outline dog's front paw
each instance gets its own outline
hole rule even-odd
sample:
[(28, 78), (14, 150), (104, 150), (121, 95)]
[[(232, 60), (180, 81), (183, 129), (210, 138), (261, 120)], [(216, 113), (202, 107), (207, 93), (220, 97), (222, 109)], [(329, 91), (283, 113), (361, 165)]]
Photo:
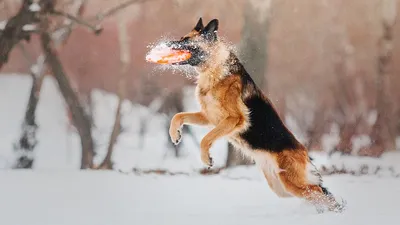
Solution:
[(171, 129), (169, 131), (170, 137), (172, 142), (176, 145), (177, 145), (181, 142), (182, 136), (182, 131), (180, 127), (179, 129), (171, 127)]
[(213, 165), (213, 160), (209, 153), (209, 150), (203, 150), (202, 148), (201, 153), (201, 158), (202, 162), (208, 167), (209, 170)]

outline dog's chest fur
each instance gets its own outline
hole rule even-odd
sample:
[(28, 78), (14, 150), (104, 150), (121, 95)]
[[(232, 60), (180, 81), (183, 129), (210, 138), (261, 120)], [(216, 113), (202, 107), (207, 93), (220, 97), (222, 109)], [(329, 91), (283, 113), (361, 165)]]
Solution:
[(214, 125), (216, 125), (221, 122), (221, 120), (230, 116), (239, 117), (243, 118), (243, 122), (245, 119), (245, 111), (247, 110), (241, 99), (239, 90), (241, 86), (240, 79), (238, 76), (228, 75), (221, 77), (214, 78), (207, 73), (206, 77), (200, 77), (196, 90), (197, 99), (201, 106), (202, 111), (209, 121)]
[(204, 111), (212, 122), (212, 123), (216, 125), (222, 118), (223, 117), (223, 113), (221, 109), (221, 102), (219, 101), (217, 96), (214, 96), (215, 92), (213, 95), (212, 91), (209, 91), (205, 93), (201, 93), (204, 95), (200, 97), (200, 102), (203, 104), (201, 104)]
[(224, 117), (226, 113), (225, 114), (224, 106), (222, 100), (224, 93), (221, 93), (221, 90), (219, 90), (215, 87), (202, 87), (198, 85), (197, 88), (197, 99), (201, 106), (201, 108), (204, 114), (207, 118), (213, 125), (217, 125)]

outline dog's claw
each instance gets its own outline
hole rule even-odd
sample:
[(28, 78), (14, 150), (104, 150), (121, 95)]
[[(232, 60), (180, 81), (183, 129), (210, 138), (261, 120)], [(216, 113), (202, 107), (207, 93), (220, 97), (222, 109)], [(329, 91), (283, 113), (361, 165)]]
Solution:
[(178, 137), (176, 139), (172, 139), (173, 144), (177, 145), (181, 142), (182, 136), (181, 131), (179, 128), (177, 131)]
[(214, 164), (213, 160), (212, 156), (211, 158), (210, 156), (209, 159), (208, 169), (211, 169), (213, 166), (213, 162)]

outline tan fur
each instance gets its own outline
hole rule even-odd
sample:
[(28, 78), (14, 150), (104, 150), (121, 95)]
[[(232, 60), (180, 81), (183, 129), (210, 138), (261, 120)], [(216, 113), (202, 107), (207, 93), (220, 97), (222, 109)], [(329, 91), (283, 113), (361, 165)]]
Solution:
[(308, 174), (307, 167), (310, 163), (306, 148), (295, 151), (289, 149), (279, 153), (271, 153), (263, 151), (256, 151), (251, 156), (256, 162), (263, 172), (265, 177), (266, 178), (271, 189), (280, 197), (291, 197), (293, 196), (305, 199), (315, 204), (322, 204), (333, 208), (333, 205), (336, 201), (324, 195), (320, 186), (313, 183), (307, 175)]
[[(180, 129), (183, 124), (202, 125), (209, 125), (214, 128), (201, 140), (201, 160), (208, 166), (212, 166), (212, 160), (209, 154), (209, 150), (213, 143), (220, 138), (225, 137), (245, 155), (253, 159), (262, 171), (272, 190), (280, 197), (289, 197), (294, 196), (306, 199), (310, 201), (320, 199), (323, 193), (320, 187), (312, 181), (307, 171), (310, 164), (306, 149), (299, 143), (299, 149), (295, 150), (286, 150), (279, 153), (273, 153), (263, 150), (251, 149), (244, 140), (240, 137), (239, 133), (248, 129), (249, 125), (248, 109), (242, 100), (245, 95), (251, 95), (249, 92), (257, 90), (250, 88), (243, 93), (241, 79), (239, 75), (228, 73), (225, 64), (229, 56), (229, 52), (226, 46), (220, 40), (212, 46), (202, 46), (203, 49), (212, 48), (213, 52), (210, 56), (210, 60), (197, 70), (199, 74), (197, 82), (196, 93), (197, 99), (201, 106), (201, 111), (192, 113), (179, 113), (174, 116), (171, 122), (170, 131), (170, 135), (173, 142), (177, 142), (180, 138)], [(193, 31), (184, 37), (195, 37), (199, 34)]]
[(320, 204), (329, 205), (336, 202), (325, 195), (324, 195), (322, 190), (320, 186), (315, 183), (308, 175), (309, 172), (307, 168), (311, 163), (308, 156), (307, 151), (305, 148), (294, 151), (287, 150), (277, 154), (276, 161), (277, 163), (283, 170), (279, 175), (280, 180), (285, 187), (287, 191), (294, 195), (294, 196), (307, 199), (307, 200), (316, 204)]
[[(247, 121), (247, 109), (241, 99), (241, 83), (239, 75), (227, 74), (224, 64), (229, 56), (229, 52), (224, 44), (220, 41), (212, 46), (203, 45), (202, 48), (210, 52), (216, 52), (210, 56), (210, 63), (204, 65), (198, 69), (199, 74), (197, 82), (196, 92), (197, 98), (201, 106), (201, 111), (193, 114), (192, 120), (192, 124), (203, 125), (211, 125), (214, 127), (202, 140), (200, 144), (202, 162), (209, 166), (212, 166), (212, 161), (209, 155), (209, 150), (211, 146), (217, 139), (234, 134), (244, 129), (248, 126)], [(178, 114), (171, 120), (170, 135), (173, 142), (180, 138), (180, 127), (185, 123), (182, 118), (189, 114)], [(195, 38), (198, 36), (198, 32), (194, 30), (182, 38), (186, 37)]]
[(290, 197), (295, 196), (287, 191), (285, 186), (282, 183), (279, 176), (284, 171), (283, 166), (278, 164), (277, 159), (277, 155), (265, 151), (259, 150), (252, 150), (247, 148), (243, 151), (248, 157), (252, 158), (263, 173), (272, 191), (273, 191), (280, 197)]
[(188, 33), (188, 34), (183, 37), (182, 38), (182, 39), (188, 37), (189, 38), (193, 38), (199, 35), (199, 32), (195, 30), (192, 30), (192, 31)]

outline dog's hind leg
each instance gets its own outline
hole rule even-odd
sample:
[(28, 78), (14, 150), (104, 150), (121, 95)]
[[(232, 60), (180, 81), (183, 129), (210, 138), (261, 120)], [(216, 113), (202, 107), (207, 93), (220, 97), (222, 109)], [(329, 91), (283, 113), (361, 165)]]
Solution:
[(209, 168), (213, 166), (213, 161), (209, 154), (210, 148), (214, 142), (220, 138), (228, 135), (234, 131), (236, 127), (237, 128), (240, 121), (240, 118), (231, 116), (232, 117), (228, 117), (220, 122), (217, 126), (208, 133), (205, 135), (200, 144), (201, 152), (201, 159), (205, 165), (207, 165)]
[(278, 178), (276, 177), (267, 170), (264, 167), (262, 170), (265, 177), (269, 186), (274, 192), (274, 193), (280, 197), (285, 198), (289, 197), (293, 197), (293, 195), (286, 191), (286, 190)]
[(260, 152), (262, 151), (252, 154), (253, 158), (258, 168), (263, 172), (265, 179), (266, 179), (269, 186), (274, 193), (280, 197), (286, 198), (287, 197), (293, 197), (293, 195), (286, 191), (284, 187), (279, 179), (279, 173), (283, 171), (278, 166), (275, 159), (274, 159), (273, 155), (270, 154), (266, 152)]
[(277, 164), (282, 170), (279, 174), (279, 179), (286, 191), (295, 196), (306, 200), (317, 207), (317, 211), (321, 212), (326, 208), (331, 211), (335, 211), (339, 212), (344, 209), (344, 205), (338, 203), (330, 192), (322, 186), (322, 180), (320, 175), (313, 164), (311, 163), (305, 150), (288, 150), (277, 154), (276, 161), (277, 159)]

